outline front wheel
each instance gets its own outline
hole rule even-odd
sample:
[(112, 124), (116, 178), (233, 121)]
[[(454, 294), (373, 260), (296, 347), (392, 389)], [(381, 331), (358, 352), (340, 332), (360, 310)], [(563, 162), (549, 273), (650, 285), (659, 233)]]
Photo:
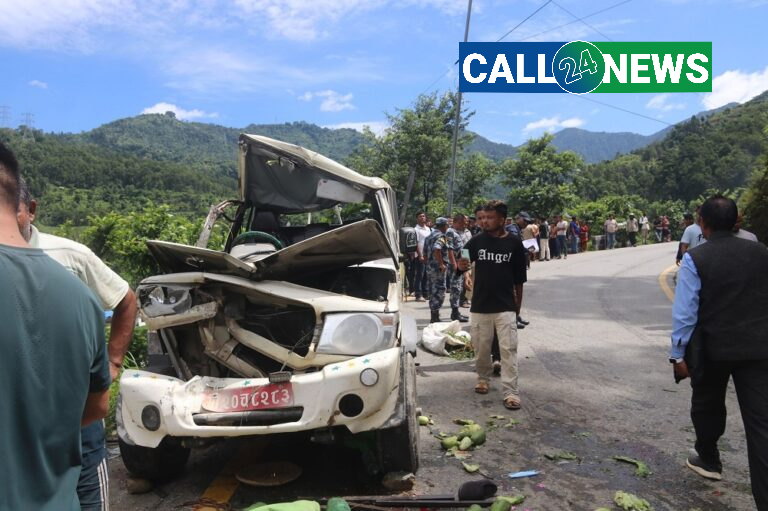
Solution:
[(182, 446), (179, 440), (171, 438), (165, 438), (155, 449), (136, 445), (131, 445), (118, 438), (119, 446), (123, 462), (126, 468), (133, 476), (154, 481), (168, 480), (182, 474), (190, 454), (190, 449)]
[(401, 424), (396, 427), (377, 431), (377, 450), (379, 466), (382, 473), (400, 471), (416, 473), (419, 466), (419, 426), (417, 418), (416, 393), (416, 373), (414, 359), (410, 353), (404, 352), (402, 359), (402, 373), (399, 397), (404, 408), (405, 418)]

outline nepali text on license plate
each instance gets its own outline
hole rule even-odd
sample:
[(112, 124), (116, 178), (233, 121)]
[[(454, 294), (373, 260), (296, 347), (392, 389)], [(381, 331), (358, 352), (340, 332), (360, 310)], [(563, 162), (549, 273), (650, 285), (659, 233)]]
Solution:
[(233, 412), (288, 407), (293, 405), (294, 397), (291, 383), (276, 383), (262, 386), (220, 389), (211, 389), (206, 392), (203, 398), (202, 407), (208, 411), (217, 412)]

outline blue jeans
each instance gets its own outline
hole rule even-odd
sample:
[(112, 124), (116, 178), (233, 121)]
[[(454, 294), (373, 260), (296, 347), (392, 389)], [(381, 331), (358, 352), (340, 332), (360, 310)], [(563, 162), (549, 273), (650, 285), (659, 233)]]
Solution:
[(564, 235), (557, 235), (557, 243), (560, 256), (566, 257), (567, 259), (567, 251), (566, 236)]
[(573, 236), (571, 239), (571, 252), (575, 254), (579, 252), (578, 251), (579, 240), (578, 236)]
[(607, 237), (606, 246), (609, 249), (613, 249), (615, 244), (616, 237), (616, 233), (606, 233), (606, 239)]

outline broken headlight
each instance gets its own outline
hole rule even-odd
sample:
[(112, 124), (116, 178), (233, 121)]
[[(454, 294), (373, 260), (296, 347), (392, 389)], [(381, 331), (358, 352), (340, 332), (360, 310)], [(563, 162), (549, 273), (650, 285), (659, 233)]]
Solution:
[(395, 335), (395, 314), (347, 313), (343, 314), (330, 314), (326, 316), (319, 342), (316, 350), (318, 353), (348, 355), (361, 355), (383, 350), (393, 346)]

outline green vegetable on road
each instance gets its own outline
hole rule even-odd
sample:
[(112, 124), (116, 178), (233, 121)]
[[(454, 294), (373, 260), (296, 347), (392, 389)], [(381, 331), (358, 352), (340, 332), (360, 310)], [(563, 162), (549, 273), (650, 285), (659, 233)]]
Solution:
[(624, 456), (614, 456), (613, 459), (617, 461), (633, 464), (636, 466), (635, 475), (642, 477), (646, 477), (652, 473), (646, 463), (639, 460)]
[(614, 502), (622, 509), (626, 511), (654, 511), (654, 509), (649, 502), (632, 494), (621, 491), (617, 491), (614, 497)]
[(449, 436), (451, 437), (444, 438), (441, 442), (443, 448), (447, 450), (448, 450), (455, 447), (458, 448), (459, 444), (459, 440), (457, 436)]
[(469, 437), (466, 437), (462, 438), (459, 444), (459, 450), (464, 451), (468, 450), (472, 447), (473, 443), (471, 438)]
[(562, 451), (555, 453), (550, 453), (543, 455), (548, 459), (553, 461), (562, 460), (578, 460), (577, 456), (573, 453), (568, 451)]
[(462, 465), (465, 470), (469, 473), (474, 473), (479, 471), (480, 470), (480, 466), (479, 465), (469, 464), (465, 462), (462, 462)]
[(525, 495), (517, 495), (512, 497), (498, 496), (495, 502), (490, 506), (490, 511), (509, 511), (513, 505), (517, 505), (522, 503), (525, 499)]

